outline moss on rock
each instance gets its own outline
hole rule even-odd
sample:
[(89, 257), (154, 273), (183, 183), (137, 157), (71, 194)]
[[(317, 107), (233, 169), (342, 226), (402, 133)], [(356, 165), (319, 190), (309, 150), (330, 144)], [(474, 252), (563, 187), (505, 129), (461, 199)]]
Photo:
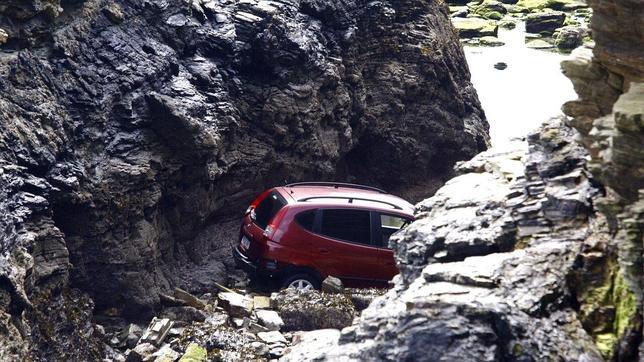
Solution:
[(593, 338), (602, 356), (609, 360), (613, 358), (616, 347), (629, 329), (633, 327), (636, 322), (637, 304), (635, 296), (626, 283), (622, 273), (613, 255), (596, 264), (594, 268), (585, 271), (595, 274), (594, 277), (599, 277), (593, 286), (581, 292), (580, 297), (580, 318), (585, 328)]
[(497, 36), (498, 26), (495, 21), (478, 18), (453, 18), (452, 22), (454, 26), (458, 31), (461, 38), (467, 38), (487, 36)]
[(615, 304), (616, 309), (615, 320), (613, 325), (613, 329), (616, 333), (618, 338), (621, 338), (628, 327), (632, 325), (635, 316), (637, 312), (637, 304), (635, 296), (626, 283), (623, 275), (620, 270), (615, 278), (614, 285), (612, 292), (612, 300)]
[(587, 7), (588, 6), (577, 0), (519, 0), (517, 4), (519, 6), (527, 8), (532, 11), (535, 10), (542, 10), (547, 8), (557, 10), (573, 10), (579, 8)]
[(202, 347), (195, 343), (191, 343), (186, 349), (186, 351), (179, 361), (180, 362), (203, 362), (207, 360), (207, 353), (206, 349)]

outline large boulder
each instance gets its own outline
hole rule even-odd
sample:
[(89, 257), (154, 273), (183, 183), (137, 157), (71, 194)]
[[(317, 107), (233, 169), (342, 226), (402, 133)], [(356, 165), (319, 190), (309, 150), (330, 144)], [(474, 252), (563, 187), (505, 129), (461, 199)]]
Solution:
[(571, 50), (576, 48), (582, 45), (584, 37), (587, 35), (587, 30), (579, 27), (573, 26), (567, 26), (559, 28), (555, 40), (555, 44), (557, 48), (564, 50)]
[(463, 38), (469, 38), (487, 36), (496, 36), (498, 31), (498, 26), (495, 21), (472, 17), (466, 18), (453, 18), (452, 21), (454, 26), (457, 30), (460, 37)]
[(551, 12), (544, 12), (534, 13), (528, 14), (525, 18), (526, 32), (531, 33), (535, 33), (552, 34), (558, 28), (563, 26), (567, 15), (564, 12), (554, 11)]
[(336, 329), (340, 329), (351, 324), (356, 313), (355, 309), (350, 299), (346, 296), (342, 294), (335, 294), (321, 293), (317, 291), (302, 291), (291, 288), (280, 291), (272, 296), (278, 313), (284, 323), (282, 330), (287, 331), (304, 331), (329, 328)]
[(472, 12), (486, 19), (501, 20), (504, 14), (508, 12), (503, 3), (498, 1), (487, 0), (478, 5), (476, 5), (471, 8)]

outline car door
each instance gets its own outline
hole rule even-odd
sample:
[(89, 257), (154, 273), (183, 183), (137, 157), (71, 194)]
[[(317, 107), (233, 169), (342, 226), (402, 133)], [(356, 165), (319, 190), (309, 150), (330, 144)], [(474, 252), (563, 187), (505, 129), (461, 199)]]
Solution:
[(371, 281), (380, 277), (379, 269), (379, 250), (371, 245), (372, 235), (371, 215), (369, 211), (349, 208), (320, 209), (320, 215), (315, 227), (316, 240), (314, 240), (314, 251), (317, 255), (316, 263), (318, 268), (326, 274), (338, 277), (349, 285), (355, 285), (365, 281)]
[(372, 215), (373, 235), (374, 245), (378, 247), (378, 251), (379, 263), (381, 266), (379, 270), (381, 274), (378, 275), (384, 279), (389, 280), (399, 273), (394, 258), (393, 251), (389, 246), (389, 240), (392, 235), (409, 224), (411, 220), (398, 215), (390, 214), (379, 212), (373, 212)]

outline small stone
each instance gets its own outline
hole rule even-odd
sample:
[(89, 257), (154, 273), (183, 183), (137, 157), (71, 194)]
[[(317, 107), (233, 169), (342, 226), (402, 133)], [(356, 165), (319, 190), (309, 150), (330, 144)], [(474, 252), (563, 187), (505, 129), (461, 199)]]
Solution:
[(237, 328), (242, 328), (244, 325), (245, 318), (234, 318), (232, 319), (233, 325)]
[(228, 320), (228, 316), (225, 312), (221, 311), (218, 311), (212, 314), (209, 314), (205, 321), (204, 322), (216, 327), (226, 325)]
[(485, 36), (480, 38), (480, 43), (481, 45), (492, 46), (501, 46), (505, 44), (505, 43), (500, 40), (496, 37), (492, 36)]
[(263, 356), (269, 353), (269, 347), (264, 343), (257, 341), (250, 343), (250, 346), (257, 355)]
[(141, 343), (127, 353), (126, 362), (141, 362), (148, 359), (157, 349), (155, 346), (149, 343)]
[(206, 349), (202, 347), (195, 343), (191, 343), (186, 349), (184, 354), (178, 362), (203, 362), (207, 360), (207, 353)]
[(130, 324), (123, 332), (121, 339), (124, 340), (128, 348), (132, 348), (137, 345), (138, 342), (143, 333), (143, 331), (141, 327), (135, 324)]
[(331, 276), (329, 276), (323, 280), (321, 287), (322, 292), (332, 293), (343, 293), (344, 290), (342, 281), (338, 278)]
[(105, 336), (106, 330), (105, 332), (105, 328), (101, 325), (99, 324), (95, 324), (94, 327), (94, 332), (100, 336)]
[(272, 346), (274, 347), (270, 348), (269, 355), (270, 353), (271, 358), (278, 358), (284, 355), (285, 349), (285, 347), (283, 346)]
[(187, 305), (195, 308), (201, 310), (205, 309), (206, 303), (193, 295), (184, 290), (179, 288), (174, 288), (174, 297), (179, 300), (183, 302)]
[(177, 360), (181, 355), (180, 353), (176, 351), (171, 348), (170, 344), (165, 344), (157, 351), (152, 354), (152, 357), (155, 357), (154, 362), (173, 362)]
[(502, 70), (506, 69), (508, 65), (504, 62), (498, 62), (494, 64), (494, 68), (498, 70)]
[(0, 44), (2, 44), (6, 43), (9, 37), (9, 35), (4, 29), (0, 28)]
[(180, 27), (188, 25), (190, 21), (185, 15), (181, 14), (176, 14), (169, 17), (168, 18), (165, 22), (168, 25), (175, 27)]
[(231, 292), (222, 292), (217, 295), (223, 307), (227, 310), (228, 314), (232, 317), (244, 317), (249, 316), (253, 308), (253, 300), (247, 297), (237, 293)]
[(267, 328), (272, 331), (276, 331), (280, 330), (284, 323), (283, 321), (277, 312), (270, 310), (258, 310), (255, 312), (260, 323)]
[(173, 325), (173, 322), (166, 318), (160, 319), (154, 317), (147, 329), (143, 334), (139, 341), (141, 343), (150, 343), (154, 345), (159, 346), (163, 341), (167, 335)]
[(268, 332), (270, 330), (264, 326), (259, 324), (255, 322), (250, 321), (245, 328), (252, 333)]
[(499, 27), (506, 29), (514, 29), (516, 26), (516, 22), (513, 20), (501, 20), (503, 21), (499, 22)]
[(554, 47), (554, 45), (544, 40), (540, 39), (536, 39), (530, 41), (526, 43), (527, 48), (538, 49), (549, 49)]
[(179, 336), (184, 332), (185, 328), (183, 327), (177, 327), (175, 328), (171, 328), (168, 334), (170, 336), (175, 337)]
[(271, 306), (270, 302), (270, 298), (265, 296), (254, 296), (253, 299), (253, 305), (254, 309), (269, 309)]
[(268, 344), (277, 343), (277, 342), (282, 343), (287, 343), (287, 342), (283, 335), (278, 331), (271, 331), (269, 332), (261, 332), (257, 334), (257, 337), (261, 340)]
[(123, 22), (124, 16), (123, 12), (121, 8), (118, 4), (112, 3), (103, 8), (102, 10), (104, 14), (112, 23), (117, 24), (119, 24)]

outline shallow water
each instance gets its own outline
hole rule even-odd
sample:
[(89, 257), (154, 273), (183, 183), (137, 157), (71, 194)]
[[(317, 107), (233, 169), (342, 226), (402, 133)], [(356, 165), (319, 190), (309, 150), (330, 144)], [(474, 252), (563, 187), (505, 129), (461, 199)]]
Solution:
[[(519, 22), (514, 30), (499, 29), (498, 38), (506, 44), (499, 47), (465, 46), (465, 52), (472, 76), (472, 80), (490, 125), (490, 134), (493, 145), (498, 145), (512, 138), (525, 136), (550, 117), (562, 114), (560, 109), (563, 102), (577, 98), (570, 81), (561, 73), (560, 63), (567, 55), (548, 50), (538, 50), (527, 48), (524, 43), (525, 27), (524, 22)], [(507, 63), (507, 68), (499, 71), (493, 67), (498, 62)]]

